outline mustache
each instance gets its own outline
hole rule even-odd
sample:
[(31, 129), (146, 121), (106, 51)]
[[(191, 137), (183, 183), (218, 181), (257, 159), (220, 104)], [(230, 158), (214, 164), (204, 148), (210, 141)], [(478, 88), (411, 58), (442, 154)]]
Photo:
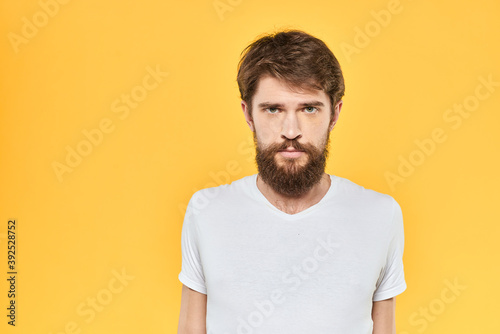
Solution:
[(290, 147), (294, 147), (292, 148), (299, 151), (310, 152), (311, 148), (310, 145), (312, 144), (303, 144), (299, 143), (297, 139), (286, 139), (283, 143), (275, 144), (269, 147), (268, 150), (274, 152), (276, 152), (288, 149)]

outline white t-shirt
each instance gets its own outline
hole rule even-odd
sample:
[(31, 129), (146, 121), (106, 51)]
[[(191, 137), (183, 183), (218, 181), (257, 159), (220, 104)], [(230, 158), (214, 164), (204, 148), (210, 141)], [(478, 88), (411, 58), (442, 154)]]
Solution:
[(200, 190), (193, 194), (188, 205), (182, 229), (182, 268), (178, 277), (181, 282), (192, 289), (207, 295), (207, 334), (295, 334), (314, 333), (371, 334), (373, 327), (371, 316), (372, 302), (394, 297), (406, 289), (402, 259), (404, 246), (403, 216), (400, 206), (391, 196), (367, 189), (345, 178), (330, 174), (331, 186), (320, 202), (296, 214), (287, 214), (270, 203), (257, 187), (255, 173), (225, 185)]

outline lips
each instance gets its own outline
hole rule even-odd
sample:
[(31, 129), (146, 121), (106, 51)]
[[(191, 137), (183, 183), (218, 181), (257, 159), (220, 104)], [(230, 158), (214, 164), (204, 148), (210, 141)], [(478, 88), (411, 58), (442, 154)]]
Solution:
[(305, 151), (293, 149), (286, 149), (284, 150), (279, 150), (279, 152), (303, 152)]
[(284, 157), (289, 158), (298, 158), (303, 155), (304, 152), (299, 150), (296, 150), (292, 149), (294, 150), (283, 150), (279, 151), (279, 154)]

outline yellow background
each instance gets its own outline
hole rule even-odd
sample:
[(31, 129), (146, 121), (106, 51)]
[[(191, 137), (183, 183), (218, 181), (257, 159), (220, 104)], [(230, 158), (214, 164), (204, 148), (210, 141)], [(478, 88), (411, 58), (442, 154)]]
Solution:
[[(495, 0), (455, 1), (403, 0), (399, 1), (265, 1), (261, 0), (125, 1), (72, 0), (54, 7), (54, 1), (1, 1), (0, 195), (1, 333), (176, 333), (182, 284), (177, 279), (181, 263), (180, 235), (185, 207), (194, 191), (256, 173), (251, 136), (240, 107), (235, 73), (241, 50), (260, 34), (285, 27), (302, 29), (325, 41), (340, 61), (346, 81), (344, 105), (332, 138), (327, 173), (345, 177), (363, 186), (393, 196), (402, 207), (405, 226), (405, 271), (408, 289), (397, 298), (397, 334), (432, 333), (496, 333), (500, 331), (498, 298), (500, 242), (498, 220), (500, 87), (479, 88), (482, 98), (476, 106), (474, 97), (481, 78), (500, 82), (499, 2)], [(17, 220), (17, 327), (7, 326), (7, 220), (13, 218)], [(105, 119), (112, 128), (73, 169), (58, 179), (53, 163), (65, 164), (68, 147), (85, 149), (83, 130), (96, 130)], [(124, 94), (139, 93), (150, 68), (168, 73), (129, 114), (115, 113), (112, 104)], [(392, 187), (386, 179), (387, 172), (397, 174), (401, 159), (418, 159), (415, 169)], [(414, 141), (429, 141), (435, 128), (446, 137), (425, 156)], [(450, 107), (470, 102), (468, 116), (446, 122)], [(81, 315), (95, 297), (107, 302), (93, 317)], [(123, 270), (130, 279), (121, 285), (113, 277)], [(463, 288), (454, 294), (447, 286), (455, 281)], [(391, 15), (381, 24), (375, 18), (386, 10)], [(40, 25), (35, 32), (23, 26), (36, 21)]]

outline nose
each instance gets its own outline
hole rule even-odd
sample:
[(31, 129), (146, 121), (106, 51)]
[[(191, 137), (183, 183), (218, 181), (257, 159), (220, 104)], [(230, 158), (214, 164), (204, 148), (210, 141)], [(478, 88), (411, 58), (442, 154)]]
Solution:
[(300, 138), (302, 134), (301, 131), (299, 121), (295, 111), (290, 111), (288, 112), (287, 112), (285, 117), (283, 120), (281, 132), (281, 136), (286, 138), (292, 140), (296, 138)]

